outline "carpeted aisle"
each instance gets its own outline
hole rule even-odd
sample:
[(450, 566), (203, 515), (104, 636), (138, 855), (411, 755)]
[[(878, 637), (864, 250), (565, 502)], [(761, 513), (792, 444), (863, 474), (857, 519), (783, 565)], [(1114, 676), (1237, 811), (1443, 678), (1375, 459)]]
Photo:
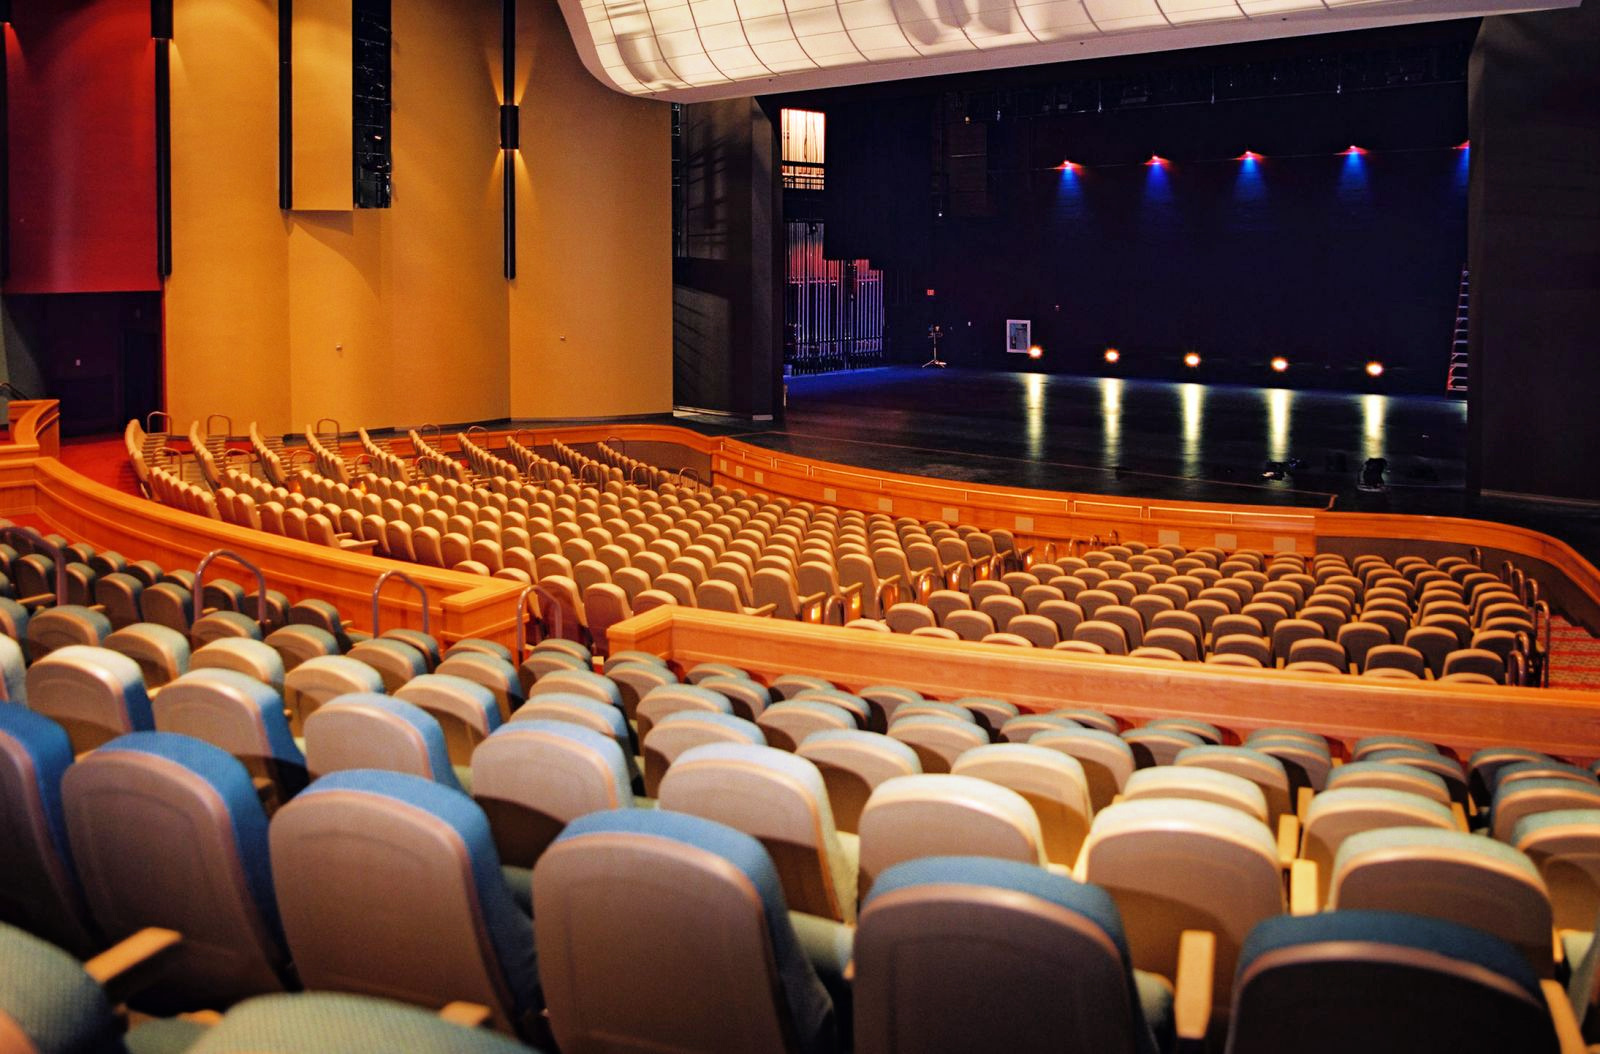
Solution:
[(119, 435), (114, 437), (88, 437), (62, 440), (61, 461), (75, 471), (99, 483), (136, 495), (140, 494), (123, 439)]
[(1600, 691), (1600, 642), (1580, 626), (1575, 625), (1559, 615), (1553, 615), (1551, 621), (1550, 652), (1550, 687)]

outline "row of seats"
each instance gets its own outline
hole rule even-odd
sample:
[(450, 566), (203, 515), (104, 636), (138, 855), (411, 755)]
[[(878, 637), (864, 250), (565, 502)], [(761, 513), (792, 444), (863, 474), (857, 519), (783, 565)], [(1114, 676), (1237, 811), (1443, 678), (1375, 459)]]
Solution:
[[(404, 997), (433, 1007), (461, 997), (489, 1006), (496, 1026), (528, 1036), (539, 1027), (528, 1015), (546, 992), (557, 1037), (574, 1002), (594, 1007), (599, 977), (623, 977), (617, 970), (579, 970), (575, 958), (606, 946), (639, 958), (622, 933), (660, 932), (659, 912), (685, 900), (701, 905), (700, 926), (719, 926), (700, 868), (651, 853), (640, 859), (627, 835), (730, 847), (738, 838), (721, 825), (641, 808), (596, 813), (567, 825), (534, 867), (531, 895), (536, 917), (557, 925), (536, 931), (541, 961), (563, 966), (530, 976), (532, 937), (498, 868), (487, 822), (458, 791), (421, 778), (362, 769), (325, 776), (275, 813), (266, 850), (263, 813), (242, 766), (217, 749), (178, 734), (144, 733), (124, 737), (61, 769), (61, 808), (94, 920), (107, 930), (163, 923), (187, 935), (184, 949), (147, 1005), (168, 1012), (293, 985), (282, 947), (258, 936), (279, 922), (301, 983)], [(1175, 947), (1184, 929), (1205, 926), (1212, 934), (1217, 998), (1226, 1005), (1244, 930), (1284, 909), (1272, 839), (1236, 811), (1213, 802), (1155, 798), (1115, 804), (1097, 819), (1079, 874), (1102, 887), (1121, 916), (1128, 948), (1117, 958), (1169, 978), (1179, 973)], [(971, 777), (912, 776), (888, 781), (873, 792), (864, 817), (862, 844), (868, 846), (874, 822), (887, 825), (867, 895), (864, 929), (877, 896), (900, 888), (896, 870), (951, 851), (1016, 859), (1013, 882), (1028, 888), (1051, 882), (1041, 855), (1017, 858), (1001, 830), (1008, 824), (1025, 826), (1025, 801)], [(1537, 874), (1470, 887), (1455, 873), (1423, 881), (1418, 867), (1460, 864), (1449, 857), (1482, 850), (1442, 838), (1408, 841), (1398, 866), (1392, 830), (1352, 836), (1341, 852), (1341, 903), (1449, 917), (1491, 902), (1505, 915), (1519, 955), (1538, 963), (1517, 893), (1538, 882)], [(806, 770), (771, 749), (704, 746), (686, 752), (666, 776), (660, 806), (785, 826), (729, 779), (770, 767), (789, 778)], [(780, 832), (735, 853), (747, 871), (762, 869), (766, 902), (794, 908), (799, 847)], [(938, 781), (977, 799), (988, 826), (947, 822), (920, 781)], [(831, 953), (836, 990), (851, 952), (849, 932), (796, 914), (790, 922)], [(595, 829), (613, 835), (566, 879), (545, 877), (576, 865), (564, 846)], [(649, 997), (632, 1026), (657, 1035), (685, 1024)], [(0, 711), (21, 743), (49, 739), (47, 720)], [(245, 876), (233, 890), (202, 884), (220, 903), (196, 896), (195, 868)], [(438, 847), (441, 830), (473, 862), (469, 873)], [(741, 970), (716, 991), (741, 991), (764, 975)], [(530, 722), (530, 734), (558, 734), (560, 722)], [(276, 902), (265, 896), (264, 866), (269, 850)], [(1523, 969), (1534, 978), (1550, 975), (1548, 942), (1542, 964)], [(265, 919), (241, 929), (238, 916), (253, 906)], [(625, 896), (618, 890), (642, 881), (650, 895)], [(588, 900), (592, 909), (560, 904), (563, 894)], [(634, 923), (605, 937), (592, 926)], [(992, 870), (997, 864), (964, 861), (959, 867)], [(192, 847), (187, 856), (169, 857), (178, 843)], [(200, 946), (208, 937), (233, 953)], [(65, 735), (55, 729), (58, 766)], [(653, 946), (651, 960), (673, 951)], [(402, 886), (381, 877), (405, 875)]]

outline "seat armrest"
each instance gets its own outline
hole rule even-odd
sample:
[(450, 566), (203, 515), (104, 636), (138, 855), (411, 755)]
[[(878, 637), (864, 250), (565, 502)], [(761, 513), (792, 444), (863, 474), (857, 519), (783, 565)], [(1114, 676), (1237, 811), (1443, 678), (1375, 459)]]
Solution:
[(1174, 1021), (1179, 1050), (1202, 1050), (1212, 1014), (1216, 938), (1213, 932), (1202, 930), (1184, 930), (1180, 937), (1174, 999)]
[(1302, 787), (1297, 790), (1296, 815), (1300, 822), (1304, 822), (1315, 793), (1311, 787)]
[(1589, 1049), (1585, 1042), (1575, 1013), (1566, 993), (1555, 980), (1545, 979), (1540, 982), (1551, 1017), (1561, 1054), (1584, 1054)]
[(491, 1012), (487, 1006), (470, 1002), (456, 1001), (443, 1006), (437, 1013), (438, 1018), (463, 1027), (475, 1029), (483, 1026), (490, 1016)]
[(108, 1000), (114, 1005), (122, 1003), (156, 976), (154, 967), (164, 955), (182, 941), (181, 933), (168, 929), (149, 927), (137, 932), (86, 962), (84, 971), (105, 990)]
[(1297, 859), (1290, 866), (1290, 914), (1297, 916), (1316, 914), (1319, 909), (1317, 888), (1318, 880), (1318, 867), (1314, 860)]
[(1299, 844), (1300, 824), (1299, 819), (1291, 813), (1285, 813), (1279, 817), (1277, 836), (1277, 849), (1280, 868), (1287, 871), (1296, 858)]

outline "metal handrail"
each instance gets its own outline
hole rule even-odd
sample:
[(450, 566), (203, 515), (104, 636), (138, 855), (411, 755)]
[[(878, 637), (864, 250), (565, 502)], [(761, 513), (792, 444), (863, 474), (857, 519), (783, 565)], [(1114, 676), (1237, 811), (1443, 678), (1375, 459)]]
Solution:
[(257, 622), (265, 634), (268, 628), (266, 579), (260, 567), (231, 550), (218, 548), (207, 553), (201, 560), (196, 569), (192, 592), (198, 612), (203, 604), (203, 592), (204, 574), (213, 560), (219, 557), (228, 557), (253, 573), (257, 582)]
[(380, 592), (390, 578), (397, 578), (409, 585), (419, 593), (422, 603), (422, 632), (430, 635), (431, 617), (429, 602), (429, 595), (425, 587), (412, 578), (405, 571), (393, 569), (384, 572), (377, 580), (372, 592), (372, 632), (374, 636), (379, 636), (380, 616)]
[(171, 416), (167, 412), (156, 410), (147, 414), (145, 420), (145, 431), (148, 433), (157, 431), (152, 426), (153, 420), (158, 417), (164, 420), (166, 424), (165, 428), (161, 429), (159, 434), (171, 434)]
[(225, 431), (220, 434), (225, 438), (231, 438), (233, 435), (233, 423), (230, 415), (219, 413), (211, 413), (206, 420), (206, 434), (208, 438), (216, 434), (212, 429), (212, 425), (214, 421), (220, 418), (226, 425)]
[(313, 426), (313, 430), (316, 436), (320, 441), (322, 433), (322, 426), (325, 424), (333, 424), (333, 429), (332, 434), (334, 442), (338, 444), (342, 431), (339, 421), (330, 417), (325, 417), (317, 420)]
[[(565, 613), (559, 601), (548, 590), (537, 584), (532, 584), (525, 588), (519, 595), (517, 603), (515, 649), (514, 653), (519, 664), (525, 657), (527, 646), (527, 629), (525, 615), (530, 597), (539, 596), (549, 601), (554, 613), (554, 630), (546, 634), (547, 637), (563, 638)], [(542, 609), (536, 606), (533, 610), (533, 620), (543, 629), (545, 625)]]

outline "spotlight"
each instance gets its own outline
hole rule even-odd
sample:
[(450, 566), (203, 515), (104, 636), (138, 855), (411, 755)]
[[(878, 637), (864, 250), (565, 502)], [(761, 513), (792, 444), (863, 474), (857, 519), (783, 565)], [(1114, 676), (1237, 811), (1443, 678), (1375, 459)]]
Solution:
[(1031, 345), (1027, 351), (1027, 354), (1030, 359), (1037, 360), (1042, 358), (1043, 350), (1039, 345)]
[(1470, 143), (1470, 139), (1463, 141), (1454, 148), (1457, 150), (1469, 150), (1471, 145)]
[(1282, 356), (1276, 356), (1271, 359), (1269, 363), (1270, 367), (1274, 372), (1281, 373), (1286, 372), (1289, 366), (1288, 360)]
[(1196, 351), (1188, 351), (1183, 358), (1184, 364), (1190, 368), (1197, 368), (1201, 363), (1201, 357)]
[(1264, 156), (1250, 150), (1245, 150), (1236, 160), (1243, 162), (1256, 162), (1262, 160)]
[(1367, 154), (1367, 150), (1352, 144), (1342, 153), (1347, 156), (1363, 156)]
[(1107, 348), (1104, 353), (1104, 360), (1110, 364), (1116, 364), (1120, 359), (1120, 353), (1117, 348)]
[(1058, 167), (1061, 170), (1067, 172), (1077, 172), (1081, 166), (1069, 160), (1063, 160)]
[(1376, 360), (1371, 360), (1365, 366), (1365, 371), (1368, 376), (1373, 378), (1377, 378), (1383, 375), (1385, 368), (1383, 364)]
[(1153, 152), (1150, 159), (1145, 162), (1146, 166), (1165, 166), (1169, 164), (1168, 160)]

